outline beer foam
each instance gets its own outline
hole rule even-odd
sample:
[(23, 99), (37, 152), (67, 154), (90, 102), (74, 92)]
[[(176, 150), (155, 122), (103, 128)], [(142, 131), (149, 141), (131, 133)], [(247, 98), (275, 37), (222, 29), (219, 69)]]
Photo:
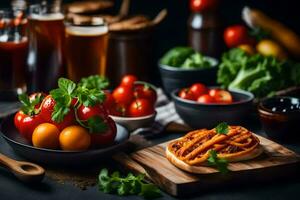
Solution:
[(62, 20), (64, 19), (64, 15), (61, 13), (52, 13), (50, 14), (31, 14), (29, 18), (31, 18), (37, 20), (45, 21), (58, 20)]
[(108, 27), (106, 26), (96, 26), (98, 27), (92, 26), (80, 26), (82, 27), (76, 26), (67, 26), (65, 31), (71, 35), (84, 36), (96, 36), (100, 35), (105, 34), (108, 32)]

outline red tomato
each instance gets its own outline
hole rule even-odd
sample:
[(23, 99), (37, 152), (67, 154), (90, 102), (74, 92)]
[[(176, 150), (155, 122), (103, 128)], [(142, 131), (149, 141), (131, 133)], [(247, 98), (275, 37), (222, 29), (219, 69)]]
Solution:
[(149, 100), (145, 99), (136, 99), (136, 100), (132, 102), (129, 108), (129, 116), (132, 117), (139, 117), (149, 115), (154, 113), (154, 108), (152, 104)]
[(179, 97), (185, 99), (190, 100), (194, 100), (196, 99), (195, 95), (191, 92), (189, 88), (186, 88), (182, 89), (179, 93)]
[(147, 99), (154, 105), (157, 99), (157, 95), (155, 90), (146, 84), (138, 84), (134, 86), (134, 94), (135, 98), (142, 98)]
[(18, 112), (17, 112), (14, 118), (14, 122), (16, 127), (22, 136), (28, 140), (29, 141), (31, 141), (33, 132), (36, 127), (40, 124), (42, 123), (42, 121), (39, 115), (31, 116), (29, 116), (25, 114), (21, 111), (20, 111)]
[(209, 95), (214, 98), (217, 103), (232, 103), (233, 101), (232, 94), (231, 96), (230, 92), (224, 90), (218, 89), (212, 89), (209, 91)]
[(124, 104), (116, 103), (109, 109), (109, 114), (115, 116), (119, 116), (124, 117), (128, 116), (128, 106)]
[(230, 26), (225, 29), (224, 34), (224, 40), (226, 44), (229, 48), (236, 47), (239, 45), (244, 44), (246, 44), (253, 45), (255, 42), (254, 38), (251, 38), (248, 33), (248, 31), (246, 27), (242, 25), (233, 25), (235, 26)]
[(208, 90), (207, 89), (205, 85), (200, 83), (197, 83), (193, 84), (190, 88), (190, 92), (192, 92), (196, 98), (197, 98), (202, 95), (207, 93)]
[(103, 117), (107, 116), (107, 113), (105, 109), (101, 104), (98, 104), (92, 107), (87, 107), (83, 105), (80, 106), (77, 111), (78, 118), (82, 121), (84, 121), (90, 118), (91, 117), (95, 116), (99, 116)]
[(23, 120), (27, 115), (22, 112), (23, 111), (19, 111), (15, 114), (14, 119), (14, 123), (16, 128), (20, 131), (21, 123)]
[(218, 0), (190, 0), (190, 9), (195, 12), (199, 12), (213, 9), (217, 6), (218, 2)]
[(80, 106), (77, 111), (78, 117), (81, 121), (86, 121), (90, 118), (96, 116), (101, 117), (104, 123), (108, 125), (108, 126), (107, 130), (103, 133), (91, 133), (91, 141), (93, 146), (100, 146), (107, 145), (113, 143), (114, 139), (116, 135), (116, 125), (114, 121), (108, 116), (107, 115), (105, 110), (102, 106), (98, 104), (97, 106), (91, 107)]
[(123, 86), (121, 86), (117, 87), (113, 92), (112, 95), (113, 97), (117, 103), (126, 104), (130, 104), (132, 101), (134, 97), (133, 94), (132, 88)]
[(122, 86), (129, 87), (133, 87), (134, 83), (134, 82), (138, 80), (136, 76), (132, 75), (126, 75), (122, 78), (121, 85)]
[[(45, 122), (51, 123), (55, 125), (56, 125), (59, 130), (63, 130), (64, 128), (68, 126), (73, 125), (76, 123), (75, 120), (74, 110), (71, 108), (68, 114), (64, 116), (64, 118), (62, 122), (58, 123), (52, 120), (52, 112), (54, 111), (54, 107), (56, 103), (54, 99), (50, 96), (52, 95), (48, 95), (43, 101), (41, 105), (41, 111), (40, 113), (41, 117), (44, 121)], [(73, 101), (72, 99), (73, 104), (77, 101), (73, 99)]]
[(109, 145), (113, 143), (116, 136), (117, 130), (115, 122), (110, 117), (106, 117), (105, 119), (105, 123), (108, 124), (108, 128), (109, 127), (106, 132), (102, 133), (94, 133), (90, 134), (91, 136), (91, 140), (92, 146), (96, 147), (99, 146), (104, 146)]
[(205, 104), (215, 103), (215, 102), (214, 98), (207, 94), (205, 94), (201, 96), (197, 99), (197, 102)]
[(106, 96), (105, 101), (104, 100), (103, 105), (109, 110), (111, 109), (115, 102), (113, 96), (112, 98), (112, 93), (111, 95), (110, 91), (106, 90), (104, 92)]

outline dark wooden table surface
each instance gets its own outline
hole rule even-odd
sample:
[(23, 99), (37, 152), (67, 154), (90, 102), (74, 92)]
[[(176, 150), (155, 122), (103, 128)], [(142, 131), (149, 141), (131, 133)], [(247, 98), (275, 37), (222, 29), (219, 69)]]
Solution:
[[(89, 189), (83, 191), (79, 189), (71, 184), (61, 184), (46, 177), (43, 182), (37, 185), (28, 185), (19, 181), (5, 169), (0, 167), (0, 200), (12, 200), (16, 199), (21, 200), (41, 200), (45, 199), (66, 200), (77, 200), (124, 199), (142, 199), (141, 197), (133, 196), (120, 197), (115, 195), (105, 194), (99, 191), (96, 186), (88, 188)], [(209, 191), (199, 191), (199, 194), (188, 197), (183, 197), (180, 199), (219, 199), (228, 199), (232, 200), (237, 199), (300, 199), (300, 176), (295, 176), (293, 177), (288, 177), (283, 180), (276, 180), (266, 183), (249, 184), (245, 183), (234, 187), (213, 188)], [(23, 159), (15, 154), (6, 142), (0, 136), (0, 152), (15, 159)], [(158, 143), (180, 136), (181, 133), (165, 132), (159, 137), (153, 138), (151, 142)], [(256, 120), (249, 122), (247, 128), (259, 134), (265, 135), (260, 129), (259, 124)], [(284, 145), (300, 154), (300, 143), (296, 144), (286, 144)], [(164, 193), (160, 199), (177, 199)]]

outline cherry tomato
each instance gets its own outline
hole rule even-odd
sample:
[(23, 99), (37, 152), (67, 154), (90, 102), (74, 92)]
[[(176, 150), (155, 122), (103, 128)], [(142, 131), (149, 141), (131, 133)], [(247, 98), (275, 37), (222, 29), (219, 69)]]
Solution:
[(196, 98), (197, 98), (202, 95), (207, 93), (208, 90), (207, 89), (205, 85), (200, 83), (197, 83), (193, 84), (190, 88), (190, 92), (192, 92)]
[(215, 102), (214, 98), (207, 94), (205, 94), (201, 96), (197, 99), (197, 102), (206, 104), (213, 103)]
[(195, 95), (191, 92), (189, 88), (186, 88), (182, 89), (179, 93), (179, 97), (185, 99), (190, 100), (194, 100), (196, 99)]
[(190, 9), (195, 12), (199, 12), (209, 10), (216, 8), (217, 3), (218, 5), (218, 0), (190, 0)]
[(41, 148), (54, 149), (58, 149), (60, 145), (59, 142), (59, 138), (60, 132), (56, 126), (52, 124), (48, 123), (41, 123), (43, 124), (39, 124), (34, 130), (32, 136), (32, 142), (33, 146)]
[(84, 121), (90, 118), (91, 117), (95, 116), (99, 116), (103, 117), (107, 116), (107, 113), (105, 109), (102, 104), (98, 104), (92, 107), (87, 107), (83, 105), (80, 106), (77, 111), (77, 115), (80, 120)]
[(154, 105), (157, 99), (157, 95), (155, 90), (146, 84), (138, 84), (134, 86), (134, 94), (135, 98), (142, 98), (147, 99)]
[(78, 118), (82, 121), (86, 121), (90, 118), (96, 116), (101, 117), (101, 118), (106, 125), (108, 125), (108, 126), (107, 130), (103, 133), (91, 133), (91, 141), (93, 146), (100, 146), (107, 145), (113, 143), (114, 139), (116, 135), (116, 125), (114, 121), (104, 112), (106, 112), (104, 108), (98, 105), (97, 105), (93, 107), (86, 107), (82, 105), (78, 108), (77, 112)]
[(15, 114), (14, 118), (14, 122), (15, 126), (18, 130), (19, 131), (20, 131), (21, 123), (23, 120), (27, 115), (22, 112), (23, 111), (19, 111)]
[(152, 104), (149, 100), (145, 99), (136, 99), (136, 100), (132, 102), (129, 108), (129, 116), (132, 117), (139, 117), (149, 115), (154, 113), (154, 108)]
[(112, 118), (108, 117), (106, 118), (105, 119), (105, 123), (107, 123), (109, 128), (108, 128), (106, 132), (102, 133), (92, 133), (91, 136), (91, 140), (92, 146), (96, 147), (101, 146), (105, 146), (109, 145), (113, 143), (116, 136), (116, 134), (117, 130), (116, 125)]
[(132, 101), (134, 97), (133, 94), (132, 88), (123, 86), (121, 86), (117, 87), (113, 92), (112, 95), (113, 97), (117, 103), (126, 104), (130, 104)]
[(115, 116), (119, 116), (124, 117), (128, 116), (128, 106), (124, 104), (116, 103), (109, 109), (109, 114)]
[(121, 85), (122, 86), (129, 87), (133, 87), (134, 83), (134, 82), (138, 80), (136, 76), (132, 75), (126, 75), (122, 78)]
[(217, 103), (232, 103), (233, 101), (232, 94), (231, 96), (230, 92), (224, 90), (218, 89), (212, 89), (209, 91), (209, 95), (214, 98)]
[[(59, 123), (52, 120), (52, 112), (54, 111), (54, 107), (56, 103), (54, 99), (50, 96), (52, 95), (48, 95), (43, 101), (41, 105), (41, 111), (40, 113), (41, 117), (44, 121), (45, 122), (51, 123), (55, 125), (56, 125), (59, 130), (63, 130), (64, 128), (68, 126), (73, 125), (77, 122), (75, 122), (75, 117), (73, 108), (71, 108), (68, 114), (64, 116), (64, 117), (63, 121)], [(75, 103), (75, 100), (74, 101)]]
[(40, 117), (39, 115), (31, 116), (26, 115), (22, 116), (22, 114), (17, 114), (22, 111), (20, 111), (16, 114), (19, 116), (14, 118), (16, 119), (16, 118), (21, 121), (19, 121), (16, 126), (19, 131), (21, 135), (29, 141), (31, 141), (33, 132), (36, 127), (43, 122)]
[(106, 90), (104, 92), (106, 96), (105, 101), (104, 100), (103, 105), (107, 108), (105, 109), (110, 110), (113, 106), (115, 102), (113, 96), (112, 98), (112, 93), (111, 95), (110, 91)]
[(246, 27), (242, 25), (233, 25), (235, 26), (230, 26), (225, 29), (224, 34), (224, 40), (226, 44), (229, 48), (236, 47), (242, 44), (246, 44), (253, 45), (255, 42), (254, 38), (250, 37), (249, 35)]

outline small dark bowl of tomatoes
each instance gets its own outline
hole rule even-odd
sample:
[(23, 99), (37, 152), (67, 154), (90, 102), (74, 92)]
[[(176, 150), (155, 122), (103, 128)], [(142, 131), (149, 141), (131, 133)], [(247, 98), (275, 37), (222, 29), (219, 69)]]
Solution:
[(133, 131), (136, 129), (144, 127), (148, 127), (152, 125), (154, 121), (156, 116), (155, 107), (156, 100), (157, 98), (156, 87), (151, 84), (146, 82), (138, 81), (136, 77), (132, 75), (127, 75), (122, 78), (121, 84), (110, 93), (107, 90), (106, 107), (108, 110), (109, 114), (114, 121), (126, 127), (129, 131)]
[(210, 57), (209, 58), (212, 63), (212, 67), (206, 68), (183, 68), (170, 66), (159, 63), (159, 69), (161, 77), (163, 88), (167, 95), (170, 95), (171, 93), (174, 89), (187, 87), (192, 84), (198, 81), (208, 85), (212, 85), (216, 84), (217, 74), (217, 70), (218, 60), (214, 58)]
[(235, 124), (242, 123), (247, 116), (249, 112), (252, 108), (254, 98), (253, 94), (242, 90), (224, 90), (217, 87), (207, 87), (200, 83), (194, 83), (190, 88), (177, 89), (172, 92), (171, 95), (174, 102), (176, 111), (186, 124), (193, 128), (202, 128), (213, 127), (217, 124), (221, 122), (226, 122), (231, 124)]

